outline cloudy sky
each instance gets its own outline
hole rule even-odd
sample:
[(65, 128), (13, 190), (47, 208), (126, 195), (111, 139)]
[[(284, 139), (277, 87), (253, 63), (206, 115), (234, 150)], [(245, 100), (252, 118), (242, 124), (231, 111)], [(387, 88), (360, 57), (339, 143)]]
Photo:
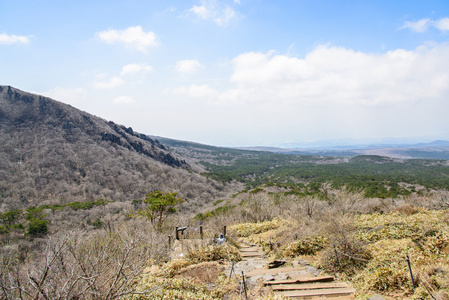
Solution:
[(445, 0), (358, 0), (335, 1), (331, 0), (187, 0), (69, 1), (0, 0), (0, 84), (45, 95), (106, 119), (128, 126), (141, 133), (222, 146), (282, 145), (327, 140), (360, 139), (378, 141), (388, 138), (424, 140), (449, 139), (449, 3)]

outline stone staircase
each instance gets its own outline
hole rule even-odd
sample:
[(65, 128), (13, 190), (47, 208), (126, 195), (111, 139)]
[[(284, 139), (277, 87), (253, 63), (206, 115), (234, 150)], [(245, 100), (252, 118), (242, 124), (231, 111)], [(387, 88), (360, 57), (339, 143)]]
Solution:
[(241, 274), (242, 270), (247, 280), (247, 283), (250, 288), (262, 283), (266, 287), (272, 290), (274, 294), (284, 295), (286, 297), (294, 299), (326, 299), (345, 300), (354, 299), (353, 293), (356, 291), (346, 283), (335, 281), (333, 276), (327, 276), (319, 275), (319, 271), (302, 259), (298, 261), (287, 261), (282, 265), (283, 261), (278, 262), (281, 266), (268, 269), (269, 262), (260, 247), (256, 245), (243, 242), (240, 249), (243, 260), (234, 266), (236, 274)]

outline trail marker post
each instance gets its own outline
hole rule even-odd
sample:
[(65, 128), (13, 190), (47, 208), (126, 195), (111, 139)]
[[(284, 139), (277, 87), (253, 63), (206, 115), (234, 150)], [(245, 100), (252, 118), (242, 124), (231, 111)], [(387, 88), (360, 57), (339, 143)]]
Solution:
[(414, 279), (411, 267), (410, 259), (407, 253), (406, 257), (406, 261), (407, 261), (410, 274), (413, 288), (413, 292), (415, 292), (415, 286)]

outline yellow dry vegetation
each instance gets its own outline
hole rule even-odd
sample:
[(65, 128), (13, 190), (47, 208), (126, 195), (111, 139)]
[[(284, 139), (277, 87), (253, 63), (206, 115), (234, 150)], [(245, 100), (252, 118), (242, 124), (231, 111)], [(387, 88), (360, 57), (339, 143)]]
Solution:
[(284, 219), (276, 218), (272, 220), (263, 222), (255, 223), (242, 223), (230, 226), (230, 230), (237, 232), (238, 236), (243, 237), (248, 237), (252, 235), (263, 233), (275, 229), (279, 229), (283, 226), (287, 226), (291, 224), (291, 222)]
[[(247, 237), (249, 241), (259, 244), (268, 255), (272, 255), (278, 258), (284, 257), (296, 257), (302, 255), (318, 255), (320, 261), (319, 265), (327, 271), (352, 282), (358, 291), (358, 295), (363, 299), (363, 294), (371, 295), (377, 293), (397, 299), (407, 299), (430, 298), (431, 296), (449, 294), (449, 210), (434, 210), (407, 206), (388, 213), (375, 213), (346, 215), (342, 223), (346, 224), (349, 231), (340, 233), (345, 237), (343, 248), (332, 231), (310, 232), (310, 235), (303, 235), (278, 247), (275, 239), (280, 239), (290, 231), (295, 230), (304, 225), (297, 220), (288, 220), (276, 218), (271, 221), (256, 223), (245, 223), (232, 226), (233, 230), (240, 236)], [(406, 257), (409, 256), (414, 277), (416, 289), (414, 294)], [(338, 251), (340, 267), (326, 268), (332, 264), (338, 264), (334, 252)]]
[[(289, 220), (278, 218), (268, 221), (256, 223), (242, 223), (228, 227), (236, 234), (262, 246), (266, 253), (278, 257), (297, 257), (301, 255), (315, 255), (320, 261), (319, 265), (336, 276), (351, 281), (357, 291), (356, 299), (367, 299), (369, 295), (378, 293), (388, 298), (401, 299), (430, 299), (431, 296), (443, 299), (449, 292), (449, 210), (434, 210), (414, 207), (410, 206), (387, 213), (348, 214), (343, 217), (333, 214), (334, 219), (341, 219), (331, 224), (343, 224), (333, 226), (333, 230), (324, 230), (325, 224), (329, 224), (329, 218), (316, 220), (314, 230), (301, 230), (306, 225), (299, 220)], [(215, 272), (219, 263), (209, 264), (204, 263), (209, 261), (240, 260), (239, 250), (232, 246), (208, 245), (194, 248), (182, 259), (173, 260), (152, 271), (142, 275), (135, 283), (136, 290), (145, 294), (128, 295), (129, 299), (223, 299), (224, 295), (233, 295), (238, 288), (237, 282), (226, 279), (225, 275)], [(214, 274), (213, 280), (194, 280), (185, 274), (197, 272)], [(416, 288), (414, 294), (406, 257), (410, 257)], [(261, 295), (261, 299), (283, 299), (279, 296)], [(339, 259), (335, 259), (335, 251), (338, 251)], [(214, 265), (215, 270), (208, 270)], [(338, 260), (340, 265), (335, 267)]]
[[(162, 299), (199, 299), (210, 300), (223, 299), (224, 289), (220, 288), (222, 285), (217, 282), (218, 289), (209, 290), (206, 284), (199, 284), (192, 281), (187, 278), (167, 278), (159, 276), (153, 273), (148, 273), (141, 276), (135, 284), (135, 290), (137, 291), (132, 294), (128, 295), (126, 299), (153, 299), (157, 300)], [(227, 281), (223, 277), (219, 277), (222, 282)]]
[(208, 246), (198, 247), (193, 249), (189, 251), (187, 255), (187, 259), (193, 263), (198, 263), (203, 262), (223, 260), (230, 261), (238, 262), (238, 261), (242, 260), (240, 252), (235, 246), (229, 245), (206, 245)]
[[(221, 268), (219, 263), (208, 263), (212, 262), (228, 260), (238, 261), (241, 260), (240, 253), (236, 247), (229, 245), (203, 245), (189, 250), (185, 257), (172, 260), (156, 268), (149, 268), (146, 273), (139, 276), (133, 283), (133, 294), (126, 295), (127, 299), (201, 299), (208, 300), (223, 299), (224, 294), (234, 290), (238, 287), (237, 283), (233, 280), (227, 279), (225, 274), (221, 274)], [(192, 280), (192, 277), (205, 278), (209, 278), (209, 281), (203, 280)], [(203, 273), (198, 277), (198, 272)]]
[(361, 215), (354, 218), (354, 222), (357, 229), (357, 235), (359, 239), (368, 243), (367, 248), (373, 257), (353, 280), (357, 287), (364, 290), (378, 291), (392, 294), (411, 295), (413, 289), (408, 267), (406, 256), (409, 256), (417, 289), (414, 298), (424, 297), (425, 298), (439, 292), (449, 292), (449, 219), (448, 210), (428, 210), (416, 207), (413, 211), (396, 211), (389, 214), (377, 214), (379, 213)]
[(301, 255), (313, 255), (325, 248), (329, 243), (329, 239), (322, 235), (316, 235), (312, 236), (308, 236), (303, 239), (292, 242), (286, 245), (281, 247), (280, 251), (281, 251), (283, 257), (295, 257)]

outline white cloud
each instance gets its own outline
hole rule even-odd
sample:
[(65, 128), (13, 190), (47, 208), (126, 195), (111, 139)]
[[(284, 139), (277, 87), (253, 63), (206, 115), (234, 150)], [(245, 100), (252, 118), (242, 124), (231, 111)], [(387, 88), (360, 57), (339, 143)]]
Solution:
[(113, 99), (113, 103), (116, 104), (129, 104), (137, 102), (131, 97), (127, 96), (120, 96)]
[[(198, 18), (204, 20), (211, 20), (217, 24), (217, 25), (225, 27), (229, 24), (229, 22), (237, 16), (236, 11), (229, 6), (222, 4), (216, 0), (202, 0), (200, 5), (195, 5), (188, 11), (194, 14)], [(234, 0), (234, 3), (240, 4), (239, 1)]]
[(429, 27), (431, 24), (431, 20), (429, 19), (422, 19), (415, 22), (407, 21), (404, 24), (401, 28), (403, 29), (408, 28), (412, 30), (412, 31), (419, 32), (421, 33), (426, 31)]
[(191, 59), (193, 60), (181, 60), (176, 63), (176, 69), (178, 72), (185, 73), (193, 73), (197, 71), (203, 67), (199, 61), (197, 60)]
[(434, 26), (439, 29), (439, 30), (444, 32), (445, 31), (449, 31), (449, 18), (443, 18), (439, 20), (435, 22), (434, 21)]
[(249, 100), (260, 101), (274, 99), (291, 103), (314, 104), (373, 106), (408, 104), (431, 98), (441, 98), (446, 96), (449, 90), (449, 81), (443, 80), (449, 77), (449, 62), (446, 58), (449, 54), (449, 45), (440, 45), (434, 48), (423, 48), (413, 51), (408, 51), (400, 49), (382, 54), (372, 54), (355, 51), (341, 47), (320, 46), (310, 53), (303, 59), (281, 55), (276, 55), (272, 52), (266, 54), (253, 52), (241, 54), (233, 60), (234, 72), (231, 77), (231, 81), (237, 84), (239, 89), (256, 91)]
[(412, 51), (399, 49), (381, 54), (374, 54), (359, 52), (342, 47), (319, 46), (303, 58), (281, 55), (271, 51), (267, 53), (251, 52), (240, 54), (231, 61), (234, 69), (229, 81), (236, 86), (220, 92), (206, 85), (193, 85), (189, 87), (182, 87), (174, 90), (177, 94), (181, 94), (194, 98), (207, 98), (224, 105), (253, 104), (279, 109), (283, 107), (294, 111), (304, 107), (341, 107), (364, 109), (392, 107), (397, 108), (432, 101), (445, 101), (449, 95), (449, 58), (449, 45), (444, 44), (431, 47), (421, 47)]
[(199, 18), (202, 19), (206, 19), (210, 18), (213, 14), (211, 10), (206, 7), (205, 5), (199, 6), (194, 5), (190, 10), (192, 12)]
[[(203, 111), (202, 115), (213, 116), (214, 121), (207, 119), (208, 124), (212, 124), (210, 130), (222, 130), (218, 124), (227, 124), (227, 132), (240, 137), (240, 144), (256, 144), (263, 140), (292, 140), (306, 138), (313, 140), (320, 139), (332, 139), (338, 137), (398, 137), (446, 134), (447, 122), (446, 112), (449, 108), (449, 44), (436, 44), (431, 47), (420, 47), (414, 50), (399, 49), (380, 54), (366, 53), (342, 47), (319, 46), (304, 57), (295, 57), (279, 54), (272, 51), (266, 53), (254, 52), (242, 53), (232, 60), (233, 72), (229, 79), (232, 87), (216, 89), (206, 84), (195, 84), (174, 89), (171, 93), (178, 97), (180, 103), (188, 103), (188, 109)], [(207, 117), (201, 117), (204, 123)]]
[(230, 7), (226, 7), (222, 12), (222, 13), (215, 17), (214, 22), (220, 26), (225, 26), (236, 16), (236, 12), (231, 8)]
[(105, 31), (100, 32), (97, 34), (99, 38), (109, 44), (116, 43), (123, 43), (128, 47), (136, 49), (140, 51), (145, 52), (149, 47), (157, 45), (156, 37), (155, 33), (150, 31), (144, 32), (140, 25), (122, 30), (109, 29)]
[(93, 85), (95, 88), (102, 89), (111, 89), (119, 86), (123, 84), (124, 84), (125, 81), (119, 77), (112, 77), (107, 81), (97, 81), (93, 83)]
[(79, 105), (81, 102), (85, 101), (87, 96), (87, 92), (84, 89), (80, 88), (68, 88), (56, 87), (46, 92), (40, 93), (35, 93), (37, 94), (41, 94), (45, 96), (49, 97), (55, 100), (59, 101), (75, 106)]
[(133, 64), (128, 64), (124, 66), (123, 67), (121, 73), (122, 76), (138, 73), (142, 73), (144, 74), (153, 71), (153, 67), (145, 64), (141, 64), (131, 63)]
[(432, 26), (443, 32), (448, 31), (449, 31), (449, 18), (446, 17), (438, 20), (434, 21), (430, 19), (422, 19), (415, 22), (408, 22), (410, 21), (405, 22), (401, 29), (409, 28), (413, 31), (417, 32), (422, 33), (426, 31)]
[(14, 35), (0, 34), (0, 44), (4, 44), (8, 45), (18, 43), (26, 44), (30, 42), (30, 37), (28, 36), (20, 36)]

